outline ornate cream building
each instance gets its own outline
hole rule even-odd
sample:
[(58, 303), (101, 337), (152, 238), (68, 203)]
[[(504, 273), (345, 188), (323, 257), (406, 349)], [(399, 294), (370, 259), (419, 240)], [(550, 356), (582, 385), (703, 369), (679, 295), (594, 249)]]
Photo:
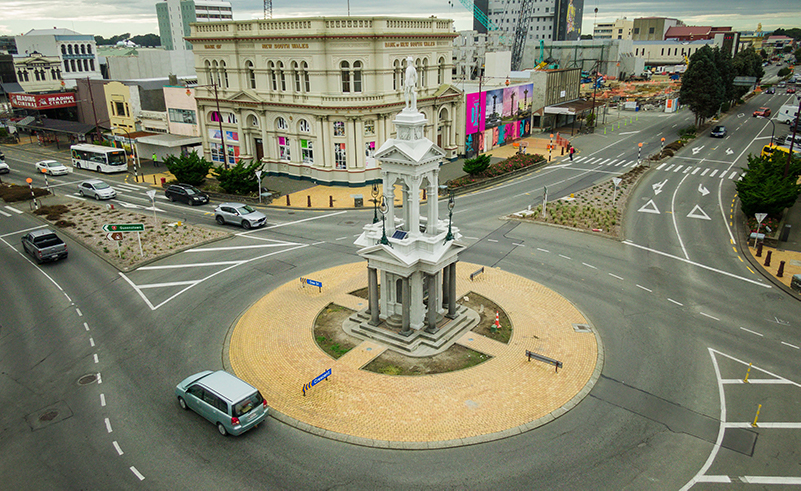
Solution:
[(453, 24), (451, 19), (372, 17), (319, 17), (291, 19), (273, 19), (192, 24), (189, 40), (193, 47), (199, 84), (196, 88), (198, 119), (206, 158), (222, 163), (220, 121), (229, 161), (259, 159), (268, 173), (333, 184), (354, 185), (377, 181), (382, 177), (373, 153), (386, 140), (396, 136), (392, 121), (404, 106), (403, 76), (408, 56), (412, 56), (417, 70), (417, 106), (426, 117), (425, 136), (444, 149), (446, 158), (455, 158), (463, 135), (464, 119), (460, 91), (451, 85)]

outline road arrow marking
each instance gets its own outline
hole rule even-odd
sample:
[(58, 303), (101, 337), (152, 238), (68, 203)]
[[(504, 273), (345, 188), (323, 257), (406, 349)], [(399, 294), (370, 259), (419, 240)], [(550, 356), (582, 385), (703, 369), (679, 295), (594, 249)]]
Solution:
[(692, 151), (693, 155), (694, 155), (701, 151), (700, 150), (704, 148), (704, 146), (699, 146), (701, 147), (696, 147), (692, 148)]
[(655, 195), (657, 195), (662, 192), (662, 188), (668, 181), (668, 179), (666, 179), (660, 183), (656, 183), (652, 185)]
[(711, 192), (701, 184), (699, 183), (698, 191), (703, 195), (701, 196), (705, 196)]
[(701, 209), (699, 205), (696, 205), (692, 210), (687, 216), (687, 217), (707, 220), (711, 220), (711, 218)]
[(660, 214), (660, 213), (656, 205), (653, 201), (654, 200), (650, 200), (637, 211), (639, 212), (643, 212), (647, 213)]
[(730, 155), (734, 153), (730, 148), (727, 148), (726, 153), (728, 155)]
[(640, 132), (639, 129), (638, 131), (624, 132), (618, 133), (618, 135), (623, 135), (636, 134)]
[(118, 201), (120, 200), (116, 201), (122, 206), (126, 208), (142, 208), (141, 206), (123, 201)]

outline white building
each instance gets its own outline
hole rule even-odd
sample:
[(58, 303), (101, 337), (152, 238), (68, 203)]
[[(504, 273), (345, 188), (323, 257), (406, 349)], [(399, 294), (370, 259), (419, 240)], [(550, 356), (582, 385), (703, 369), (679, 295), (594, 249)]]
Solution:
[(160, 48), (140, 48), (108, 47), (100, 46), (97, 51), (102, 63), (104, 61), (107, 67), (109, 79), (132, 79), (165, 78), (172, 74), (181, 77), (195, 77), (194, 56), (191, 50), (168, 50)]
[(511, 51), (511, 39), (496, 31), (490, 31), (486, 34), (471, 30), (458, 32), (458, 36), (453, 40), (453, 78), (459, 80), (473, 80), (482, 74), (486, 61), (485, 57), (488, 52)]
[(624, 17), (623, 19), (618, 19), (612, 23), (595, 23), (593, 31), (593, 39), (623, 39), (625, 40), (632, 39), (632, 34), (634, 22), (633, 20), (628, 20)]
[(37, 52), (47, 57), (59, 57), (61, 61), (61, 77), (65, 80), (67, 89), (75, 87), (74, 79), (102, 79), (97, 55), (96, 43), (93, 36), (80, 34), (68, 29), (34, 29), (20, 36), (14, 36), (19, 55)]
[(190, 22), (213, 22), (233, 20), (231, 2), (219, 0), (165, 0), (156, 4), (156, 9), (162, 48), (169, 50), (192, 50), (191, 43), (182, 40), (190, 34)]
[[(565, 40), (574, 40), (579, 38), (583, 14), (584, 0), (529, 0), (525, 2), (521, 0), (514, 1), (504, 0), (488, 0), (487, 7), (487, 18), (502, 32), (514, 39), (518, 25), (523, 17), (527, 17), (528, 29), (526, 40), (526, 44), (535, 44), (540, 40), (548, 41)], [(528, 12), (521, 13), (522, 8), (528, 8)]]
[[(394, 134), (393, 119), (404, 108), (404, 76), (408, 56), (417, 69), (417, 105), (426, 117), (425, 136), (444, 149), (446, 158), (455, 158), (463, 137), (463, 116), (459, 107), (460, 91), (451, 85), (453, 20), (436, 18), (342, 17), (291, 18), (192, 24), (189, 40), (193, 45), (199, 82), (196, 92), (199, 125), (206, 157), (222, 163), (222, 144), (226, 147), (228, 161), (257, 159), (263, 162), (268, 173), (334, 184), (358, 185), (379, 180), (381, 173), (375, 158), (375, 149)], [(221, 114), (215, 109), (218, 100)]]

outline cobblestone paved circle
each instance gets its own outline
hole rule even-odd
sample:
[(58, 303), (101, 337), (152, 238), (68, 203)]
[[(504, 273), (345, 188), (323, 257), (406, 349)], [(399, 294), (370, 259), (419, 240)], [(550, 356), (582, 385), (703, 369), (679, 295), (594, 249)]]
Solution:
[[(262, 391), (275, 417), (307, 432), (357, 444), (389, 448), (442, 448), (488, 441), (514, 435), (549, 422), (577, 404), (588, 392), (600, 374), (604, 354), (596, 333), (576, 331), (573, 325), (589, 323), (570, 301), (537, 283), (496, 268), (488, 268), (472, 282), (467, 277), (481, 266), (459, 262), (457, 268), (457, 292), (461, 297), (471, 290), (494, 301), (506, 311), (515, 329), (508, 345), (469, 331), (456, 342), (490, 355), (494, 358), (469, 369), (440, 374), (416, 376), (388, 376), (359, 369), (385, 350), (375, 342), (364, 341), (336, 361), (327, 355), (314, 342), (313, 325), (316, 314), (331, 302), (356, 310), (366, 307), (366, 300), (346, 293), (367, 286), (366, 262), (357, 262), (305, 275), (323, 283), (322, 292), (293, 280), (268, 293), (243, 314), (232, 330), (227, 352), (230, 369)], [(525, 350), (535, 351), (565, 363), (556, 374), (553, 366), (525, 359)], [(333, 374), (303, 395), (302, 386), (330, 368)]]

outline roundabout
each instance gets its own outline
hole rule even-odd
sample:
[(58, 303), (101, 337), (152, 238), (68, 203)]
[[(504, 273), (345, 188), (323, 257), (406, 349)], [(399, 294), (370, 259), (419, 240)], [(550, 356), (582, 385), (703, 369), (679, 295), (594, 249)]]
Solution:
[[(492, 267), (471, 282), (468, 277), (477, 265), (458, 262), (456, 290), (460, 300), (471, 291), (492, 300), (506, 311), (514, 329), (507, 345), (470, 331), (461, 334), (455, 343), (490, 356), (489, 360), (467, 369), (434, 375), (396, 376), (374, 373), (361, 369), (387, 349), (376, 342), (365, 340), (335, 361), (314, 342), (314, 322), (319, 312), (332, 303), (356, 310), (364, 309), (366, 300), (350, 293), (366, 286), (365, 264), (360, 262), (318, 271), (313, 276), (324, 288), (304, 287), (297, 281), (290, 281), (270, 292), (247, 310), (233, 327), (226, 348), (227, 366), (263, 393), (275, 417), (299, 429), (328, 438), (366, 446), (406, 449), (454, 447), (501, 439), (541, 426), (570, 410), (587, 395), (598, 378), (603, 365), (603, 349), (595, 329), (586, 330), (587, 320), (573, 304), (553, 291), (527, 279)], [(552, 365), (526, 360), (526, 349), (563, 362), (563, 367), (557, 373)], [(330, 368), (331, 376), (303, 393), (302, 386)]]

